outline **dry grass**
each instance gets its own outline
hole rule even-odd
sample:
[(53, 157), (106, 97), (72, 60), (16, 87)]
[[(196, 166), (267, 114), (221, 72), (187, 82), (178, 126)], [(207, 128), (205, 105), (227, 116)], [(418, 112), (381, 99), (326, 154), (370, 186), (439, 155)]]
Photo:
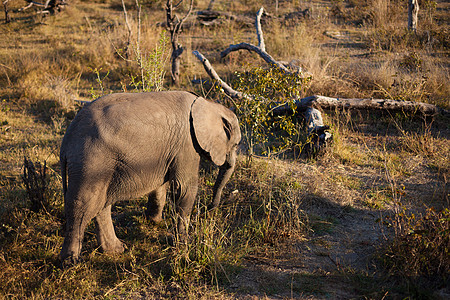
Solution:
[[(376, 218), (390, 216), (406, 229), (428, 224), (409, 222), (408, 216), (427, 216), (421, 213), (431, 205), (438, 211), (448, 206), (449, 155), (450, 151), (448, 117), (425, 118), (401, 114), (346, 111), (324, 112), (325, 123), (330, 124), (335, 140), (323, 155), (311, 160), (294, 160), (288, 152), (274, 159), (240, 156), (238, 167), (226, 189), (221, 209), (211, 214), (206, 213), (205, 205), (209, 203), (215, 173), (209, 166), (202, 170), (199, 198), (190, 226), (189, 244), (177, 244), (172, 205), (166, 208), (164, 225), (157, 227), (148, 224), (143, 215), (144, 200), (138, 199), (115, 204), (114, 220), (118, 235), (129, 247), (123, 255), (109, 256), (99, 253), (92, 226), (88, 228), (83, 249), (84, 263), (68, 269), (59, 269), (58, 255), (63, 238), (63, 213), (58, 162), (59, 144), (66, 127), (79, 107), (75, 100), (89, 100), (93, 95), (134, 89), (131, 78), (140, 74), (136, 59), (137, 19), (133, 1), (126, 1), (133, 34), (126, 61), (116, 53), (125, 47), (128, 36), (120, 4), (112, 1), (80, 1), (75, 2), (59, 15), (40, 18), (31, 10), (20, 13), (14, 12), (22, 3), (16, 0), (11, 3), (13, 22), (0, 27), (0, 73), (0, 298), (224, 298), (251, 297), (320, 298), (381, 298), (387, 294), (395, 298), (437, 296), (436, 292), (393, 272), (400, 265), (395, 259), (388, 270), (367, 268), (371, 261), (367, 256), (384, 237), (392, 236), (392, 232), (375, 222)], [(214, 9), (253, 16), (262, 4), (275, 17), (262, 23), (268, 50), (277, 60), (295, 61), (313, 76), (304, 95), (319, 94), (336, 97), (372, 97), (429, 102), (449, 109), (450, 81), (448, 51), (448, 4), (438, 0), (436, 10), (431, 0), (422, 6), (417, 35), (406, 32), (406, 14), (398, 0), (352, 0), (348, 1), (280, 1), (277, 13), (273, 1), (215, 1)], [(257, 43), (254, 28), (229, 22), (217, 27), (194, 27), (183, 32), (181, 42), (186, 48), (182, 62), (182, 89), (193, 90), (218, 100), (224, 100), (218, 91), (190, 83), (193, 78), (206, 78), (203, 68), (190, 53), (197, 49), (206, 54), (222, 77), (231, 82), (235, 72), (266, 65), (256, 55), (243, 52), (233, 53), (222, 61), (217, 54), (228, 45), (243, 42)], [(46, 162), (49, 169), (48, 201), (45, 210), (33, 213), (21, 177), (24, 155), (34, 161)], [(142, 14), (141, 49), (148, 55), (157, 47), (163, 29), (155, 24), (164, 20), (161, 1), (145, 1)], [(284, 13), (310, 8), (310, 18), (284, 22)], [(404, 247), (398, 241), (389, 249), (402, 249), (404, 256), (421, 247)], [(210, 1), (194, 1), (199, 9), (205, 9)], [(362, 263), (350, 263), (351, 254), (364, 259)], [(417, 261), (410, 261), (409, 267), (418, 267)], [(165, 89), (172, 89), (166, 76)]]

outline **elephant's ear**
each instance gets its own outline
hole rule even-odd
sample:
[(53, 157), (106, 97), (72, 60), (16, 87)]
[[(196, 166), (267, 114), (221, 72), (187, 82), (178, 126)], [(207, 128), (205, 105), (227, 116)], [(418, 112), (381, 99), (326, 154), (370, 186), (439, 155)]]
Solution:
[(231, 137), (231, 125), (233, 122), (232, 117), (233, 119), (234, 114), (226, 108), (219, 104), (211, 102), (199, 97), (194, 102), (191, 109), (192, 121), (196, 139), (200, 147), (210, 155), (211, 159), (216, 165), (220, 166), (225, 163), (227, 153), (229, 150), (228, 144)]

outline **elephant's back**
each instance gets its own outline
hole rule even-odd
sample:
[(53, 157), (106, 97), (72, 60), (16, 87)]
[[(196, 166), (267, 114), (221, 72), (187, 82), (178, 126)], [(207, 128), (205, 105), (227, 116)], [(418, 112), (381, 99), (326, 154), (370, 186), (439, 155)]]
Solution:
[[(104, 96), (90, 103), (86, 108), (92, 112), (97, 111), (101, 111), (106, 118), (119, 117), (123, 116), (129, 118), (133, 115), (139, 115), (144, 114), (151, 115), (156, 112), (161, 111), (168, 115), (181, 112), (189, 112), (192, 104), (196, 97), (195, 95), (188, 92), (178, 91), (163, 91), (159, 92), (129, 93), (117, 93)], [(118, 115), (108, 115), (108, 113), (115, 113)]]
[(130, 129), (145, 126), (156, 127), (161, 126), (168, 122), (172, 123), (167, 125), (175, 125), (182, 119), (189, 118), (190, 106), (195, 99), (194, 95), (186, 92), (172, 91), (164, 92), (130, 93), (122, 93), (110, 94), (97, 99), (82, 108), (73, 121), (70, 127), (78, 131), (84, 131), (96, 129), (101, 131), (110, 130), (117, 133), (126, 128)]

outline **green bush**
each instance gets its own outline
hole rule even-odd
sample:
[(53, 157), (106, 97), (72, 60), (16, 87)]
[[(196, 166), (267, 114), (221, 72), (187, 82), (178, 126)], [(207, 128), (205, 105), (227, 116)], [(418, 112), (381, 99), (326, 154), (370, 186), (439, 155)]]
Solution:
[[(265, 69), (258, 67), (242, 73), (237, 73), (234, 81), (234, 85), (238, 91), (250, 96), (241, 100), (236, 103), (237, 112), (245, 142), (247, 143), (249, 154), (261, 154), (268, 155), (274, 152), (279, 152), (293, 146), (303, 146), (305, 137), (301, 134), (305, 130), (300, 130), (300, 124), (296, 118), (294, 101), (302, 96), (311, 79), (310, 77), (303, 77), (297, 73), (287, 74), (281, 70), (274, 68)], [(294, 113), (283, 116), (274, 116), (271, 114), (273, 107), (288, 104)]]

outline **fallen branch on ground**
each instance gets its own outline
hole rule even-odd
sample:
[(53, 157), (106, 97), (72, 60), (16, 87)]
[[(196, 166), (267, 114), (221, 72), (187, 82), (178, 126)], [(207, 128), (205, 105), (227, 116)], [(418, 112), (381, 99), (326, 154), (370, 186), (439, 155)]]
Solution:
[[(303, 111), (308, 108), (313, 106), (322, 108), (323, 109), (353, 109), (376, 110), (401, 111), (409, 113), (421, 113), (427, 116), (439, 114), (449, 116), (450, 112), (446, 110), (431, 104), (419, 102), (395, 100), (389, 99), (372, 99), (374, 98), (365, 99), (351, 98), (353, 99), (339, 98), (335, 98), (317, 95), (306, 97), (295, 101), (295, 105), (299, 111)], [(283, 105), (273, 109), (275, 113), (283, 114), (288, 113), (291, 108), (287, 105)]]
[(59, 11), (64, 8), (67, 4), (67, 0), (46, 0), (46, 2), (45, 3), (41, 3), (29, 0), (25, 0), (30, 3), (28, 5), (23, 7), (18, 10), (20, 12), (28, 9), (34, 6), (36, 7), (43, 8), (37, 13), (42, 14), (50, 13), (53, 14)]

